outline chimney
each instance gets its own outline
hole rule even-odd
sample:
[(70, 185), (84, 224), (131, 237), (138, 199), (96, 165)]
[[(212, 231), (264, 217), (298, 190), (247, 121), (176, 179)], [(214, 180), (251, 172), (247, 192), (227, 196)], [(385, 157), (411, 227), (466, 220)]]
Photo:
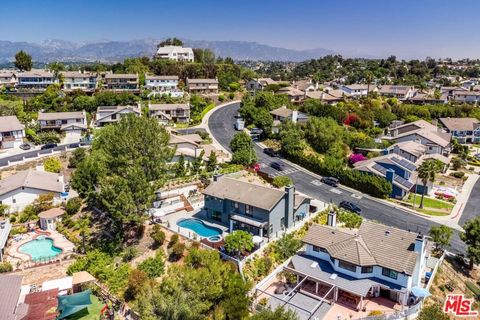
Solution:
[(295, 191), (295, 187), (291, 185), (292, 186), (289, 186), (285, 187), (285, 197), (286, 195), (285, 204), (285, 228), (287, 228), (294, 223), (294, 205)]
[(386, 180), (391, 183), (393, 183), (395, 174), (395, 171), (392, 169), (387, 169), (386, 172)]
[(222, 174), (214, 174), (213, 177), (213, 181), (215, 182), (219, 181), (219, 180), (222, 176)]
[(298, 112), (297, 110), (293, 110), (292, 113), (292, 119), (291, 119), (293, 123), (296, 123), (298, 119)]
[(336, 227), (336, 212), (332, 207), (328, 214), (327, 219), (327, 225), (332, 227)]

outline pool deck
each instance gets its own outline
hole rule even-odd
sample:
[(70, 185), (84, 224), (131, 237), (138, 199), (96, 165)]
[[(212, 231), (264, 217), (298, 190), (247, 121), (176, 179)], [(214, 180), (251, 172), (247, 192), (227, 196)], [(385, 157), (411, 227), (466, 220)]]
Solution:
[(45, 236), (53, 240), (53, 245), (58, 248), (62, 249), (62, 253), (58, 254), (60, 255), (74, 251), (74, 245), (61, 234), (56, 231), (49, 230), (48, 232), (42, 233), (31, 232), (21, 235), (21, 240), (17, 241), (14, 239), (11, 240), (11, 243), (7, 250), (7, 256), (14, 262), (18, 261), (22, 262), (26, 262), (31, 260), (31, 256), (25, 253), (20, 252), (19, 248), (24, 244), (35, 239), (40, 236)]
[(184, 210), (170, 214), (164, 217), (167, 222), (167, 227), (173, 231), (189, 238), (199, 237), (195, 232), (189, 229), (180, 227), (177, 225), (177, 221), (188, 218), (195, 218), (200, 220), (206, 224), (206, 225), (220, 229), (223, 233), (224, 236), (227, 231), (228, 233), (228, 228), (225, 226), (217, 223), (209, 219), (207, 219), (203, 210), (204, 209), (198, 209), (191, 212), (184, 211)]

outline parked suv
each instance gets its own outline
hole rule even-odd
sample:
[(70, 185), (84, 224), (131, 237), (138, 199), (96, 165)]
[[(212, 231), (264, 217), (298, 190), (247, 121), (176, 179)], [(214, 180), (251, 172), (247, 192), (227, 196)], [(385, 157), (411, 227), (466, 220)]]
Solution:
[(273, 162), (269, 165), (273, 168), (279, 171), (282, 171), (286, 169), (285, 165), (283, 163), (277, 162)]
[(48, 143), (44, 145), (41, 148), (41, 150), (49, 149), (57, 147), (57, 144), (55, 143)]
[(338, 179), (337, 179), (333, 177), (322, 177), (321, 180), (321, 182), (334, 187), (338, 187), (339, 183)]
[(271, 148), (265, 148), (264, 147), (263, 152), (266, 154), (272, 157), (276, 157), (277, 156), (277, 152)]
[(341, 203), (340, 201), (339, 207), (340, 207), (358, 214), (361, 214), (362, 210), (358, 206), (351, 202), (347, 201), (342, 201)]

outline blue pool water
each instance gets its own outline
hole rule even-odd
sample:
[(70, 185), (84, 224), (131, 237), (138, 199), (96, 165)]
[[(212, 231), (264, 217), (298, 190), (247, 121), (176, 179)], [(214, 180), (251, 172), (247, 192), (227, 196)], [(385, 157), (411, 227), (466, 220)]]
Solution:
[(19, 247), (19, 251), (26, 254), (30, 255), (33, 261), (43, 260), (43, 259), (47, 260), (53, 258), (61, 253), (62, 249), (55, 247), (51, 238), (40, 237), (30, 241), (24, 244)]
[(193, 231), (199, 235), (199, 236), (204, 237), (220, 236), (223, 232), (218, 228), (206, 225), (203, 221), (196, 219), (192, 218), (188, 218), (178, 221), (177, 220), (177, 225), (184, 228), (189, 229)]

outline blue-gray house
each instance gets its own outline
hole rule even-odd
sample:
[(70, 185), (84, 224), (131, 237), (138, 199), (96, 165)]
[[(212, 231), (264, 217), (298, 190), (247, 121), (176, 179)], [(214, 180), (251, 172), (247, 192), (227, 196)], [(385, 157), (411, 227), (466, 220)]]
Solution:
[(296, 194), (293, 186), (286, 187), (285, 190), (281, 190), (238, 180), (227, 177), (216, 175), (213, 182), (204, 190), (205, 200), (205, 209), (207, 213), (207, 217), (214, 220), (229, 227), (230, 232), (234, 230), (240, 229), (262, 237), (275, 237), (282, 231), (292, 226), (294, 222), (301, 220), (308, 215), (310, 207), (310, 199)]

